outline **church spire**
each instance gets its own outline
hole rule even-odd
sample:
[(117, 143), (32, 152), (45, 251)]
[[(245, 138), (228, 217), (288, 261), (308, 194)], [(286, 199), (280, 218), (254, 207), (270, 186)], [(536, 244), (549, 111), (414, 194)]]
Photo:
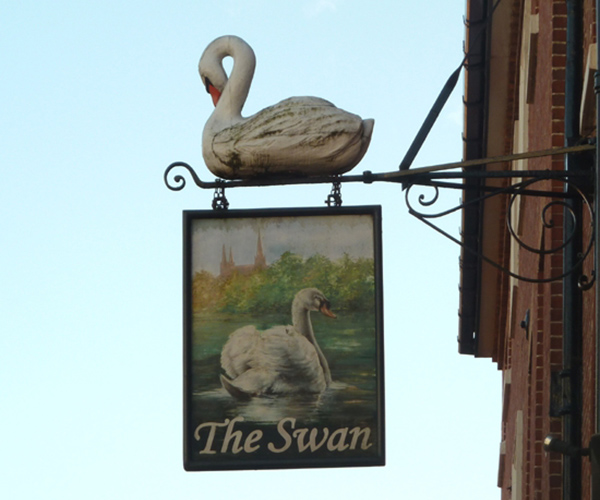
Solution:
[(260, 229), (258, 232), (257, 244), (257, 248), (255, 258), (255, 269), (263, 269), (267, 267), (266, 263), (266, 259), (264, 255), (263, 250)]
[(227, 274), (227, 261), (225, 244), (223, 244), (222, 249), (222, 256), (220, 266), (220, 275), (223, 276)]

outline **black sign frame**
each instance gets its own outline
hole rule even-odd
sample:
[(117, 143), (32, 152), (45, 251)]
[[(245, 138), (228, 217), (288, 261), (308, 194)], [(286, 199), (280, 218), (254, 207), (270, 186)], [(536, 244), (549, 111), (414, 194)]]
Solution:
[[(381, 206), (352, 207), (193, 211), (183, 211), (184, 405), (184, 468), (188, 471), (364, 466), (385, 466), (385, 446)], [(308, 313), (322, 356), (313, 353), (306, 340), (306, 325), (293, 327), (288, 308), (300, 290), (318, 304)], [(301, 352), (312, 371), (304, 372), (290, 360)], [(231, 332), (240, 330), (235, 339), (243, 338), (246, 344), (225, 348)], [(295, 348), (290, 352), (280, 350), (274, 339), (289, 340)], [(251, 371), (238, 376), (231, 366), (236, 363)], [(318, 366), (323, 370), (323, 380), (327, 379), (325, 364), (331, 375), (324, 390)], [(336, 319), (318, 313), (334, 311)], [(309, 385), (306, 373), (316, 374)], [(271, 358), (264, 362), (267, 350)], [(320, 363), (314, 366), (314, 355)]]

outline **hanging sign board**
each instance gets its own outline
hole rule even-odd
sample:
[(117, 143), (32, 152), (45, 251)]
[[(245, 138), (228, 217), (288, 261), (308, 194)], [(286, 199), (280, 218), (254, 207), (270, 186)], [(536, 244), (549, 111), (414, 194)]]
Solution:
[(331, 467), (381, 465), (385, 464), (382, 317), (381, 226), (380, 206), (297, 209), (185, 211), (183, 215), (184, 231), (184, 468), (189, 471), (276, 468)]

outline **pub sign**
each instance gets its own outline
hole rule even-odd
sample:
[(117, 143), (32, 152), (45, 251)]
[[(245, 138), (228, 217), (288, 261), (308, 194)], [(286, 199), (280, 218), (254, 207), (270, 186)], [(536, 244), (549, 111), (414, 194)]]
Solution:
[(381, 211), (379, 206), (301, 209), (184, 211), (184, 469), (191, 471), (276, 468), (327, 467), (385, 465), (382, 312)]

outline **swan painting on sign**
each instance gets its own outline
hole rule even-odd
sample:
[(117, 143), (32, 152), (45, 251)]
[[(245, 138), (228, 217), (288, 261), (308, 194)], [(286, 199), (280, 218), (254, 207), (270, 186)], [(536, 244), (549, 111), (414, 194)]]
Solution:
[(184, 211), (184, 467), (188, 470), (209, 470), (384, 465), (384, 427), (380, 207), (339, 207), (335, 208), (199, 211)]

